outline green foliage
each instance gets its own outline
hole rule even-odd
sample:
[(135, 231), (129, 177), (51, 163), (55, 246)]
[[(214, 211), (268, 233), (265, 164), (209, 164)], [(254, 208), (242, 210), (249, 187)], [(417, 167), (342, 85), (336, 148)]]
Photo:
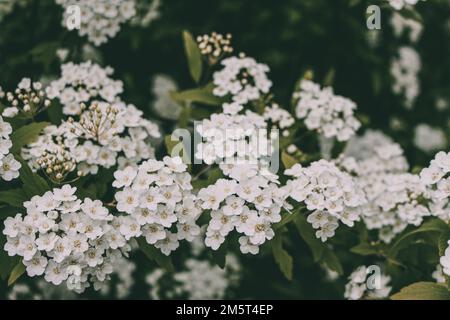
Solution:
[(36, 195), (43, 195), (46, 191), (50, 190), (48, 183), (40, 176), (36, 173), (33, 173), (29, 166), (23, 159), (19, 158), (20, 164), (21, 162), (21, 167), (19, 172), (20, 176), (20, 180), (22, 181), (23, 185), (23, 189), (26, 195), (30, 198)]
[(303, 239), (308, 245), (312, 252), (314, 261), (324, 263), (327, 267), (341, 275), (343, 274), (343, 269), (341, 263), (335, 253), (325, 244), (320, 241), (320, 239), (316, 238), (314, 229), (312, 227), (306, 220), (304, 216), (300, 214), (295, 220), (295, 224), (297, 228), (300, 235)]
[(429, 282), (418, 282), (408, 286), (404, 288), (398, 293), (394, 294), (390, 299), (397, 300), (450, 300), (450, 292), (445, 285)]
[(184, 45), (185, 53), (187, 58), (189, 69), (190, 74), (194, 81), (198, 83), (200, 80), (202, 73), (202, 59), (200, 51), (196, 42), (190, 32), (184, 30), (182, 34)]
[(288, 280), (292, 280), (293, 276), (293, 259), (291, 255), (283, 248), (283, 238), (282, 234), (278, 233), (270, 242), (273, 256), (282, 273)]
[(11, 138), (13, 145), (10, 150), (11, 153), (16, 153), (20, 152), (21, 148), (30, 143), (35, 141), (41, 132), (49, 123), (47, 122), (34, 122), (27, 125), (21, 127), (17, 129), (15, 129), (11, 136)]
[(0, 191), (0, 203), (5, 203), (11, 206), (18, 208), (22, 208), (25, 201), (29, 200), (26, 193), (25, 193), (23, 189), (8, 189), (10, 190)]
[(187, 90), (179, 92), (172, 92), (171, 96), (174, 101), (182, 105), (185, 104), (197, 103), (210, 106), (219, 106), (225, 101), (223, 98), (215, 96), (212, 92), (214, 87), (212, 83), (210, 83), (202, 87)]
[(24, 265), (21, 260), (12, 270), (8, 279), (8, 286), (10, 286), (12, 285), (22, 276), (26, 269), (25, 265)]
[(140, 250), (144, 253), (147, 258), (153, 261), (159, 266), (163, 268), (167, 271), (169, 272), (173, 272), (174, 271), (174, 267), (170, 256), (167, 256), (163, 254), (160, 250), (151, 245), (146, 242), (145, 238), (142, 237), (137, 239), (137, 241), (139, 245)]

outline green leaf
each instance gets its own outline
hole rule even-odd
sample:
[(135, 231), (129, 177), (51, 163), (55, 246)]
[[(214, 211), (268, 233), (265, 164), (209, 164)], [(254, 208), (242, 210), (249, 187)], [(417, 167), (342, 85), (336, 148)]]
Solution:
[(185, 53), (187, 58), (190, 74), (194, 81), (198, 83), (200, 80), (202, 72), (202, 58), (201, 53), (197, 44), (192, 35), (187, 31), (183, 31), (182, 35), (184, 44)]
[(8, 286), (10, 286), (16, 282), (25, 271), (26, 269), (25, 265), (24, 265), (21, 260), (12, 270), (8, 279)]
[(360, 244), (351, 248), (350, 251), (356, 254), (364, 256), (373, 255), (379, 254), (379, 247), (375, 245), (371, 245), (368, 243), (360, 243)]
[(324, 86), (328, 87), (333, 85), (335, 77), (336, 70), (333, 68), (331, 68), (327, 73), (324, 78), (323, 83)]
[(449, 228), (442, 220), (438, 219), (434, 219), (428, 221), (423, 224), (418, 228), (408, 232), (404, 234), (394, 242), (388, 252), (388, 257), (395, 257), (401, 249), (410, 244), (411, 239), (412, 241), (412, 236), (417, 235), (422, 233), (437, 232), (448, 232)]
[(341, 275), (343, 274), (343, 269), (341, 264), (338, 258), (332, 250), (325, 244), (319, 239), (315, 236), (315, 232), (311, 225), (307, 222), (305, 217), (301, 213), (295, 218), (295, 223), (300, 235), (307, 244), (312, 251), (313, 257), (315, 262), (322, 262), (329, 268)]
[(171, 92), (170, 95), (173, 100), (181, 105), (185, 104), (196, 103), (200, 103), (205, 105), (216, 106), (220, 106), (226, 99), (222, 97), (218, 97), (213, 94), (214, 85), (211, 83), (203, 87), (191, 89), (179, 92)]
[(21, 189), (8, 189), (10, 190), (0, 191), (0, 202), (2, 202), (14, 207), (20, 208), (23, 207), (23, 203), (28, 200), (28, 198), (24, 191)]
[(140, 250), (151, 260), (155, 262), (161, 267), (165, 269), (170, 272), (174, 272), (174, 267), (172, 263), (171, 257), (169, 256), (164, 255), (160, 250), (151, 245), (146, 242), (145, 238), (141, 237), (137, 239), (137, 240)]
[(450, 292), (444, 285), (431, 282), (417, 282), (401, 289), (401, 291), (391, 296), (391, 299), (396, 300), (450, 300)]
[(283, 151), (281, 155), (281, 160), (283, 164), (286, 169), (290, 169), (292, 167), (299, 162), (293, 157), (287, 153)]
[(274, 230), (277, 230), (291, 222), (295, 220), (299, 214), (299, 210), (296, 211), (292, 213), (286, 213), (282, 218), (280, 222), (276, 223), (273, 227)]
[(18, 156), (18, 160), (22, 164), (19, 172), (20, 176), (19, 177), (23, 184), (23, 189), (26, 195), (30, 198), (35, 195), (43, 195), (46, 191), (50, 190), (50, 188), (46, 181), (36, 173), (33, 173), (27, 163), (22, 159)]
[(35, 122), (24, 126), (16, 130), (12, 133), (11, 138), (13, 145), (10, 150), (11, 153), (16, 153), (20, 152), (21, 148), (30, 143), (34, 142), (38, 137), (41, 132), (49, 123), (47, 122)]
[(445, 231), (447, 232), (443, 232), (439, 238), (438, 243), (439, 252), (439, 256), (443, 256), (445, 255), (445, 251), (449, 245), (448, 242), (450, 239), (450, 231)]
[(414, 20), (422, 24), (423, 23), (423, 19), (421, 15), (418, 11), (411, 7), (404, 7), (403, 9), (398, 12), (405, 18)]
[(292, 280), (293, 274), (293, 260), (289, 253), (283, 248), (282, 239), (282, 235), (278, 233), (271, 242), (271, 246), (273, 255), (275, 260), (284, 276), (289, 280)]

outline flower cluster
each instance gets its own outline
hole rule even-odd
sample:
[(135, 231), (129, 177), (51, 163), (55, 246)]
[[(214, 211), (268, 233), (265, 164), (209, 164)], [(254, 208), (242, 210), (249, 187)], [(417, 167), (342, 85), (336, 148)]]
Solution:
[(298, 91), (294, 93), (293, 98), (297, 100), (296, 109), (296, 115), (298, 119), (303, 119), (307, 129), (316, 131), (323, 135), (327, 138), (336, 137), (338, 141), (346, 141), (352, 137), (359, 128), (361, 124), (354, 116), (354, 112), (357, 107), (355, 103), (351, 100), (341, 96), (335, 95), (331, 87), (321, 89), (319, 85), (309, 80), (302, 80)]
[(263, 116), (266, 121), (269, 121), (278, 128), (282, 130), (282, 135), (286, 138), (289, 134), (288, 129), (295, 123), (295, 119), (289, 112), (282, 108), (276, 103), (272, 103), (270, 106), (266, 106), (264, 110)]
[[(389, 1), (389, 5), (396, 10), (400, 10), (408, 6), (413, 6), (417, 4), (420, 0), (387, 0)], [(426, 0), (421, 0), (424, 1)]]
[(362, 208), (362, 218), (368, 229), (374, 229), (379, 230), (379, 238), (388, 244), (395, 235), (404, 230), (408, 224), (419, 226), (422, 222), (424, 217), (432, 214), (425, 204), (429, 199), (425, 186), (417, 175), (407, 173), (408, 164), (400, 146), (384, 135), (375, 131), (368, 131), (364, 136), (352, 139), (343, 154), (337, 161), (338, 165), (344, 170), (354, 175), (358, 185), (365, 194), (367, 202)]
[[(111, 0), (107, 1), (101, 0), (81, 0), (76, 2), (76, 3), (81, 12), (79, 31), (78, 32), (80, 36), (87, 36), (89, 41), (93, 43), (97, 46), (107, 42), (109, 38), (113, 38), (120, 30), (120, 25), (131, 19), (136, 13), (136, 0)], [(66, 10), (75, 3), (70, 0), (55, 0), (57, 4), (61, 5), (65, 11), (64, 17), (62, 22), (64, 26), (70, 30), (72, 28), (69, 20), (74, 13)]]
[(419, 149), (427, 153), (432, 153), (430, 152), (441, 150), (445, 148), (447, 144), (446, 134), (442, 129), (433, 127), (427, 124), (419, 124), (415, 127), (414, 134), (414, 139), (413, 141), (415, 146)]
[(44, 275), (45, 280), (54, 284), (58, 285), (65, 281), (69, 289), (81, 292), (90, 285), (89, 282), (102, 282), (114, 271), (114, 262), (127, 251), (129, 247), (120, 231), (121, 227), (120, 219), (113, 217), (100, 201), (87, 198), (82, 201), (75, 195), (76, 188), (65, 185), (61, 188), (56, 188), (40, 196), (34, 196), (31, 200), (24, 203), (27, 213), (23, 215), (18, 213), (15, 217), (9, 217), (5, 220), (3, 233), (8, 237), (4, 249), (11, 256), (18, 255), (22, 257), (27, 273), (30, 277)]
[(345, 289), (344, 297), (349, 300), (370, 299), (383, 299), (388, 297), (392, 288), (388, 285), (391, 279), (390, 277), (383, 274), (375, 274), (370, 277), (380, 277), (371, 282), (367, 276), (372, 272), (368, 267), (364, 266), (359, 266), (349, 277), (349, 282), (346, 284)]
[(0, 175), (3, 180), (7, 181), (11, 181), (19, 176), (19, 169), (21, 168), (21, 164), (14, 158), (13, 154), (9, 153), (10, 149), (12, 146), (12, 142), (10, 138), (10, 134), (12, 133), (12, 129), (11, 125), (7, 122), (0, 116)]
[(394, 93), (403, 95), (405, 100), (405, 106), (408, 108), (412, 108), (415, 101), (420, 92), (420, 83), (418, 78), (418, 74), (421, 69), (421, 60), (419, 54), (411, 47), (404, 46), (399, 48), (398, 56), (392, 60), (390, 72), (394, 80), (392, 89)]
[(196, 125), (196, 130), (205, 142), (198, 144), (195, 156), (199, 159), (203, 160), (206, 164), (211, 164), (215, 162), (232, 164), (237, 162), (254, 164), (263, 158), (268, 157), (273, 153), (271, 139), (277, 138), (277, 133), (275, 132), (275, 136), (268, 137), (267, 124), (262, 116), (248, 110), (243, 114), (238, 113), (244, 108), (237, 103), (225, 104), (223, 106), (223, 113), (217, 114), (212, 114), (209, 119), (205, 119), (200, 123)]
[(304, 203), (308, 211), (314, 211), (307, 217), (307, 221), (316, 229), (316, 237), (321, 239), (324, 242), (329, 238), (334, 236), (335, 232), (339, 225), (339, 221), (350, 227), (354, 225), (354, 222), (360, 219), (361, 211), (361, 206), (365, 203), (365, 199), (364, 195), (351, 176), (341, 170), (333, 163), (322, 159), (312, 163), (307, 167), (303, 168), (300, 164), (296, 164), (291, 168), (286, 170), (285, 174), (294, 178), (287, 182), (286, 187), (288, 193), (291, 198), (298, 202)]
[(134, 237), (144, 236), (147, 242), (158, 248), (166, 255), (178, 248), (180, 240), (191, 241), (200, 234), (200, 228), (195, 224), (201, 213), (196, 203), (196, 197), (189, 191), (192, 190), (190, 173), (186, 172), (187, 167), (180, 157), (165, 157), (163, 161), (151, 160), (144, 161), (137, 169), (128, 166), (123, 170), (119, 170), (114, 173), (115, 180), (112, 186), (121, 190), (116, 192), (117, 210), (128, 214), (121, 217), (125, 221), (123, 229), (127, 240)]
[(89, 104), (93, 102), (102, 101), (110, 103), (118, 102), (120, 100), (119, 95), (123, 90), (123, 83), (119, 80), (114, 80), (110, 78), (114, 71), (109, 67), (103, 68), (90, 61), (79, 64), (75, 64), (71, 62), (61, 65), (61, 78), (51, 82), (49, 87), (46, 90), (47, 94), (50, 99), (58, 98), (63, 106), (63, 113), (67, 115), (76, 115), (81, 113), (81, 103)]
[(259, 246), (275, 236), (271, 225), (280, 221), (282, 208), (291, 209), (285, 201), (287, 193), (275, 183), (270, 181), (262, 174), (256, 165), (250, 165), (240, 164), (228, 169), (227, 165), (221, 165), (224, 174), (229, 175), (231, 179), (219, 179), (213, 184), (200, 190), (198, 196), (202, 209), (211, 211), (211, 219), (208, 224), (205, 241), (205, 245), (216, 251), (234, 229), (241, 235), (239, 239), (241, 253), (258, 254)]
[(430, 205), (430, 210), (435, 215), (447, 222), (450, 221), (450, 151), (448, 154), (442, 151), (437, 153), (435, 157), (431, 162), (429, 167), (423, 169), (420, 174), (421, 181), (426, 185), (432, 201)]
[(215, 86), (213, 93), (214, 95), (222, 97), (227, 95), (231, 95), (233, 101), (239, 104), (246, 104), (247, 102), (259, 99), (263, 94), (267, 94), (272, 86), (272, 82), (268, 79), (266, 73), (270, 71), (267, 65), (258, 63), (251, 57), (245, 57), (242, 53), (238, 57), (234, 56), (222, 60), (221, 63), (224, 67), (223, 69), (214, 73), (213, 78), (213, 82)]
[(170, 93), (178, 90), (178, 86), (172, 78), (166, 75), (161, 74), (153, 77), (152, 92), (155, 99), (152, 105), (153, 110), (161, 117), (167, 119), (174, 120), (178, 119), (181, 113), (182, 109), (180, 105), (178, 104), (171, 98)]
[(3, 117), (12, 118), (19, 114), (25, 116), (33, 116), (51, 105), (51, 101), (42, 88), (42, 84), (39, 82), (33, 82), (28, 78), (23, 78), (19, 83), (14, 91), (15, 92), (9, 92), (3, 93), (0, 87), (0, 99), (5, 98), (5, 103), (6, 107), (2, 113)]
[(225, 36), (216, 32), (212, 32), (210, 35), (206, 34), (202, 36), (198, 36), (196, 40), (199, 48), (202, 55), (207, 56), (212, 65), (224, 55), (233, 53), (233, 48), (231, 45), (231, 38), (232, 38), (231, 34), (226, 34)]
[(448, 276), (450, 276), (450, 239), (448, 242), (448, 246), (445, 251), (444, 256), (443, 255), (440, 259), (440, 264), (442, 267), (442, 272)]
[[(141, 160), (153, 158), (155, 152), (147, 140), (151, 138), (160, 138), (160, 133), (157, 125), (143, 117), (143, 112), (131, 104), (117, 103), (112, 106), (107, 103), (93, 103), (88, 107), (80, 105), (81, 112), (76, 121), (72, 116), (58, 127), (53, 126), (47, 127), (35, 142), (31, 143), (22, 149), (22, 156), (35, 169), (43, 169), (47, 171), (51, 163), (51, 172), (57, 181), (63, 180), (67, 174), (77, 168), (79, 175), (93, 174), (97, 173), (99, 167), (110, 168), (116, 165), (120, 168), (130, 165), (136, 166)], [(64, 172), (54, 171), (55, 162)], [(61, 173), (59, 177), (55, 177), (57, 173)]]
[(410, 42), (415, 43), (419, 40), (423, 30), (423, 25), (415, 20), (403, 17), (401, 14), (394, 12), (390, 21), (395, 35), (397, 37), (401, 37), (406, 30), (408, 33)]

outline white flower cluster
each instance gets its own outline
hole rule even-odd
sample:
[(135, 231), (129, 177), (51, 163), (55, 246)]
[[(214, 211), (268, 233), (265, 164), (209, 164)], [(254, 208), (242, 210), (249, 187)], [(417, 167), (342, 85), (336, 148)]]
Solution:
[[(43, 154), (51, 154), (59, 157), (66, 153), (68, 157), (76, 162), (78, 171), (82, 175), (98, 173), (98, 167), (110, 168), (116, 165), (121, 169), (129, 165), (136, 166), (142, 159), (154, 158), (154, 151), (148, 140), (152, 138), (159, 138), (161, 134), (157, 125), (143, 117), (143, 112), (131, 104), (117, 103), (112, 106), (104, 102), (91, 105), (83, 111), (77, 120), (69, 119), (58, 127), (54, 126), (47, 127), (35, 142), (31, 143), (22, 149), (22, 156), (35, 170), (43, 167), (39, 162)], [(57, 138), (63, 138), (62, 143), (54, 143)], [(75, 169), (74, 165), (69, 171)]]
[(324, 242), (329, 238), (334, 236), (335, 232), (339, 225), (339, 221), (350, 227), (354, 225), (354, 222), (360, 219), (361, 211), (361, 207), (365, 202), (364, 194), (360, 190), (351, 176), (341, 170), (333, 163), (322, 159), (312, 163), (307, 167), (303, 168), (300, 164), (296, 164), (291, 168), (286, 170), (285, 175), (295, 177), (286, 184), (287, 191), (290, 197), (296, 201), (304, 203), (309, 211), (313, 211), (306, 219), (316, 231), (316, 237), (321, 239)]
[(257, 166), (247, 165), (233, 165), (228, 172), (226, 165), (222, 165), (223, 174), (229, 175), (232, 179), (219, 179), (213, 184), (200, 190), (198, 196), (203, 210), (211, 210), (211, 219), (208, 225), (206, 234), (205, 245), (216, 251), (234, 229), (241, 235), (239, 239), (241, 253), (256, 254), (260, 251), (258, 247), (275, 236), (271, 224), (281, 221), (281, 211), (282, 207), (290, 208), (285, 201), (287, 193), (275, 183), (268, 180), (265, 176), (260, 174)]
[(295, 122), (295, 118), (286, 110), (282, 108), (276, 103), (272, 103), (270, 106), (266, 106), (264, 110), (263, 116), (266, 121), (269, 121), (275, 126), (282, 130), (282, 135), (286, 138), (289, 134), (288, 130)]
[(415, 101), (420, 92), (420, 83), (418, 77), (418, 75), (421, 69), (421, 60), (419, 55), (416, 50), (411, 47), (404, 46), (399, 48), (398, 56), (392, 60), (391, 65), (390, 72), (394, 80), (392, 89), (394, 93), (403, 95), (405, 100), (405, 106), (408, 108), (412, 108)]
[(415, 146), (419, 149), (427, 153), (444, 149), (447, 145), (447, 141), (445, 133), (442, 129), (433, 127), (427, 124), (419, 124), (415, 127), (414, 134), (414, 139), (413, 141)]
[(15, 283), (8, 293), (8, 300), (73, 300), (77, 298), (77, 296), (75, 292), (62, 285), (58, 286), (53, 285), (45, 280), (40, 279), (31, 285), (27, 283)]
[(370, 299), (383, 299), (388, 297), (391, 291), (392, 287), (388, 286), (391, 279), (390, 277), (383, 274), (379, 275), (375, 274), (370, 277), (379, 277), (379, 279), (374, 279), (373, 284), (367, 276), (372, 272), (365, 266), (359, 266), (349, 277), (349, 282), (346, 284), (345, 289), (344, 297), (349, 300)]
[(332, 88), (328, 87), (321, 89), (319, 85), (309, 80), (302, 80), (300, 84), (299, 91), (294, 93), (293, 98), (297, 99), (296, 110), (296, 116), (300, 119), (304, 119), (305, 126), (310, 130), (314, 130), (322, 134), (327, 138), (336, 137), (338, 141), (346, 141), (352, 137), (362, 124), (355, 118), (354, 113), (357, 107), (355, 103), (351, 100), (341, 96), (335, 95)]
[[(113, 38), (120, 30), (120, 25), (131, 19), (136, 13), (136, 0), (77, 0), (76, 5), (80, 8), (81, 18), (78, 34), (81, 36), (87, 35), (89, 41), (93, 43), (97, 46), (107, 42), (109, 38)], [(73, 19), (73, 12), (66, 10), (75, 3), (70, 0), (55, 0), (55, 2), (63, 7), (65, 12), (62, 23), (64, 27), (67, 27), (70, 31), (72, 22), (68, 19)]]
[(432, 201), (430, 204), (430, 210), (435, 215), (448, 223), (450, 220), (450, 151), (448, 154), (442, 151), (437, 153), (435, 157), (431, 162), (429, 167), (423, 169), (420, 174), (421, 181), (426, 185)]
[(448, 242), (448, 246), (445, 251), (444, 256), (443, 255), (440, 259), (440, 264), (442, 267), (442, 272), (448, 276), (450, 276), (450, 239)]
[(396, 37), (401, 37), (406, 30), (407, 30), (410, 42), (415, 43), (419, 40), (423, 30), (422, 24), (412, 19), (403, 17), (400, 13), (394, 12), (391, 18), (391, 24), (393, 28), (394, 33)]
[(36, 114), (50, 106), (51, 102), (42, 88), (42, 84), (39, 82), (32, 82), (30, 78), (23, 78), (18, 84), (14, 92), (8, 92), (4, 93), (0, 87), (0, 98), (7, 98), (5, 103), (6, 107), (3, 111), (1, 115), (8, 118), (12, 118), (20, 113), (28, 116)]
[[(229, 254), (226, 258), (226, 264), (224, 269), (210, 263), (209, 261), (196, 258), (191, 258), (185, 261), (185, 270), (169, 275), (161, 269), (156, 269), (146, 277), (146, 281), (151, 287), (149, 294), (152, 299), (170, 298), (168, 299), (181, 298), (192, 300), (217, 299), (222, 299), (226, 298), (232, 288), (236, 286), (239, 282), (239, 275), (240, 267), (239, 263), (234, 255)], [(173, 283), (168, 290), (163, 291), (165, 296), (161, 296), (161, 284), (163, 278), (169, 276)]]
[[(409, 6), (413, 6), (417, 4), (420, 0), (388, 0), (391, 7), (395, 9), (396, 10), (400, 10), (404, 8)], [(423, 1), (425, 1), (425, 0), (421, 0)]]
[(170, 93), (178, 90), (178, 86), (172, 78), (166, 75), (161, 74), (154, 76), (153, 81), (152, 88), (152, 92), (155, 98), (152, 106), (158, 115), (164, 118), (174, 120), (178, 119), (182, 110), (181, 106), (178, 104), (171, 98)]
[(21, 164), (16, 160), (13, 155), (8, 152), (12, 146), (12, 142), (10, 138), (12, 131), (11, 125), (7, 122), (0, 116), (0, 175), (3, 180), (7, 181), (11, 181), (19, 176), (19, 169), (21, 168)]
[(422, 203), (429, 198), (425, 186), (416, 175), (407, 173), (408, 164), (400, 146), (381, 133), (374, 131), (368, 131), (364, 136), (352, 139), (343, 154), (337, 161), (341, 168), (354, 175), (358, 185), (365, 194), (368, 202), (362, 207), (362, 218), (368, 229), (374, 229), (379, 230), (379, 238), (388, 244), (395, 235), (401, 232), (410, 224), (417, 226), (421, 224), (424, 217), (431, 215), (430, 210)]
[[(160, 249), (163, 254), (168, 255), (179, 247), (179, 240), (191, 241), (200, 234), (200, 227), (195, 224), (201, 213), (196, 203), (196, 197), (192, 194), (191, 175), (186, 171), (187, 167), (180, 157), (166, 157), (162, 161), (150, 160), (145, 161), (136, 169), (128, 167), (123, 170), (119, 170), (114, 173), (115, 180), (112, 187), (123, 189), (114, 194), (117, 201), (117, 211), (129, 214), (121, 217), (124, 226), (123, 231), (127, 240), (134, 237), (144, 236), (148, 243)], [(175, 225), (176, 232), (171, 231)]]
[(221, 63), (224, 67), (222, 70), (218, 71), (213, 74), (213, 82), (215, 86), (213, 93), (214, 95), (222, 97), (230, 94), (234, 102), (242, 105), (247, 103), (247, 102), (259, 99), (263, 94), (267, 94), (272, 86), (272, 82), (267, 77), (266, 73), (269, 72), (269, 67), (264, 64), (257, 63), (253, 58), (241, 55), (238, 57), (234, 56), (222, 60)]
[(5, 220), (3, 233), (8, 237), (4, 249), (10, 256), (18, 255), (22, 257), (27, 273), (30, 277), (44, 275), (45, 280), (54, 284), (58, 285), (65, 281), (69, 289), (82, 293), (90, 284), (89, 282), (103, 282), (113, 272), (115, 261), (130, 249), (120, 231), (122, 227), (120, 219), (112, 216), (99, 200), (92, 200), (88, 198), (80, 201), (75, 194), (76, 188), (65, 185), (61, 188), (56, 188), (40, 196), (34, 196), (31, 200), (24, 203), (27, 212), (24, 216), (18, 214), (14, 217), (9, 217)]
[(210, 119), (204, 119), (201, 123), (196, 125), (196, 130), (205, 142), (198, 144), (195, 157), (202, 160), (207, 164), (211, 164), (215, 162), (231, 164), (240, 163), (255, 164), (263, 158), (268, 157), (273, 153), (271, 139), (278, 138), (277, 134), (268, 138), (267, 124), (262, 116), (246, 109), (245, 114), (238, 114), (244, 108), (237, 103), (225, 104), (223, 106), (223, 113), (211, 115)]
[(114, 71), (111, 67), (104, 68), (90, 61), (79, 64), (69, 62), (61, 66), (61, 78), (51, 82), (49, 86), (46, 90), (47, 94), (50, 99), (58, 98), (63, 106), (63, 113), (67, 115), (76, 115), (81, 113), (81, 103), (89, 104), (94, 102), (103, 101), (110, 103), (114, 103), (120, 101), (119, 94), (123, 93), (123, 83), (119, 80), (114, 80), (110, 78)]

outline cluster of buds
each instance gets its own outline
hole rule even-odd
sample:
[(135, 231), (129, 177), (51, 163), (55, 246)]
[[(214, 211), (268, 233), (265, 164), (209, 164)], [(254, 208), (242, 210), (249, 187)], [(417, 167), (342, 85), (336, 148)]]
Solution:
[(229, 34), (224, 35), (214, 32), (209, 35), (198, 36), (197, 39), (198, 46), (202, 55), (204, 55), (208, 57), (210, 63), (213, 64), (219, 60), (219, 59), (225, 55), (233, 52), (233, 49), (231, 45), (231, 40), (232, 36)]
[(51, 180), (57, 183), (60, 183), (65, 180), (66, 176), (75, 169), (76, 165), (76, 161), (71, 155), (71, 154), (65, 147), (62, 137), (58, 136), (56, 139), (56, 143), (53, 148), (44, 152), (41, 156), (36, 162), (49, 178)]
[(70, 129), (71, 133), (79, 137), (82, 137), (86, 139), (91, 139), (99, 142), (102, 144), (107, 143), (112, 137), (117, 130), (115, 127), (118, 109), (106, 103), (93, 103), (87, 108), (85, 104), (81, 104), (81, 109), (79, 119), (77, 122), (71, 117), (69, 117), (68, 121), (72, 126)]
[(33, 116), (49, 107), (51, 103), (42, 87), (41, 82), (32, 82), (28, 77), (21, 80), (14, 92), (0, 92), (0, 98), (6, 97), (7, 107), (3, 112), (3, 116), (8, 117), (13, 117), (20, 113), (26, 116)]

